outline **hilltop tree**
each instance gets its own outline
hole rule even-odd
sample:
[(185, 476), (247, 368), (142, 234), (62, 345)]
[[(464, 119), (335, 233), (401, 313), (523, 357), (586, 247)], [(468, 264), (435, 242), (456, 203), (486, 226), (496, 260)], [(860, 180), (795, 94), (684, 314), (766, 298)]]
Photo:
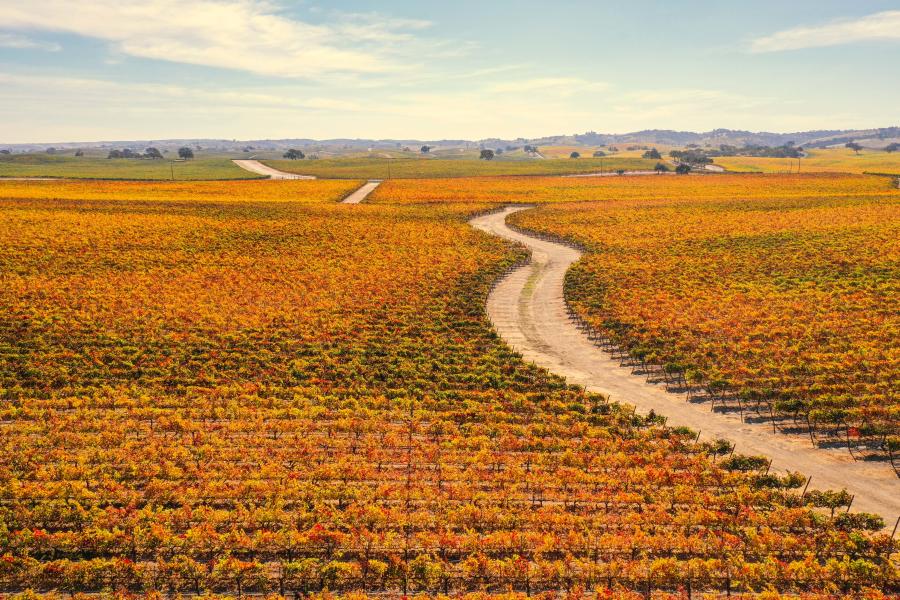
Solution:
[(655, 147), (643, 153), (642, 157), (646, 159), (651, 159), (660, 160), (662, 157), (658, 150)]
[(423, 145), (422, 147), (421, 145), (420, 152), (423, 154), (428, 154), (432, 148), (431, 147), (427, 145)]
[(845, 144), (845, 147), (850, 149), (853, 150), (857, 155), (864, 148), (859, 144), (855, 142), (852, 141)]
[(713, 161), (704, 151), (694, 149), (692, 150), (672, 150), (669, 154), (673, 159), (681, 163), (684, 163), (692, 165), (701, 165), (713, 163)]
[(890, 144), (886, 146), (884, 150), (889, 153), (892, 153), (897, 151), (900, 150), (900, 143), (894, 143)]
[(161, 153), (156, 147), (150, 147), (145, 150), (144, 157), (151, 159), (163, 159), (163, 155)]
[(76, 157), (80, 157), (84, 156), (84, 154), (83, 150), (80, 149), (76, 151), (74, 155)]
[(487, 149), (483, 149), (480, 153), (480, 157), (478, 158), (485, 160), (492, 160), (495, 156), (495, 154), (493, 150)]
[(689, 164), (681, 163), (676, 168), (676, 173), (680, 175), (685, 175), (691, 172), (692, 168)]
[(194, 158), (194, 154), (192, 149), (188, 147), (181, 147), (178, 151), (178, 156), (182, 159), (186, 160)]
[(659, 162), (655, 165), (654, 170), (661, 174), (661, 173), (670, 171), (670, 168), (665, 164), (661, 162)]
[(300, 150), (291, 148), (283, 154), (284, 158), (292, 160), (296, 160), (305, 158), (305, 154)]
[(576, 151), (574, 151), (570, 154), (570, 158), (573, 159), (577, 159), (581, 157), (580, 153)]

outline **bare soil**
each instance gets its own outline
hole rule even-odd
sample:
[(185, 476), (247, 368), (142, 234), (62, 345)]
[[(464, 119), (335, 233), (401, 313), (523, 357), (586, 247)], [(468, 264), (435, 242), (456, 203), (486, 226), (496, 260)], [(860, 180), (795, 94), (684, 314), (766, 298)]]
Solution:
[(358, 204), (364, 201), (366, 197), (370, 194), (381, 184), (381, 180), (370, 180), (343, 200), (342, 203), (349, 204)]
[(289, 173), (275, 169), (255, 160), (245, 159), (235, 159), (232, 162), (241, 168), (251, 172), (268, 176), (272, 179), (287, 180), (305, 180), (316, 179), (316, 177), (312, 176)]

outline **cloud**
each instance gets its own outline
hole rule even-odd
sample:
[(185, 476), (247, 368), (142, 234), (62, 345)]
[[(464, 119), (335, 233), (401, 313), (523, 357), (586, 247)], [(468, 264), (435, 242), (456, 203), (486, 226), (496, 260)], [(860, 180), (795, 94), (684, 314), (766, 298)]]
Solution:
[(0, 0), (3, 29), (62, 32), (109, 41), (117, 52), (137, 57), (247, 71), (260, 75), (282, 77), (314, 77), (335, 73), (387, 73), (407, 68), (399, 57), (409, 54), (416, 55), (417, 34), (431, 25), (425, 21), (386, 18), (377, 14), (343, 15), (335, 23), (311, 24), (286, 16), (273, 4), (264, 0), (156, 0), (152, 2), (122, 2), (118, 0), (95, 0), (78, 4), (69, 0), (43, 0), (39, 3), (29, 3), (18, 0)]
[(62, 93), (66, 95), (68, 103), (98, 104), (125, 106), (148, 110), (183, 110), (190, 105), (201, 106), (206, 110), (212, 107), (231, 109), (257, 108), (269, 110), (358, 111), (363, 109), (363, 105), (351, 100), (318, 96), (306, 96), (283, 92), (263, 90), (246, 91), (234, 90), (216, 90), (174, 85), (146, 83), (123, 83), (98, 79), (67, 77), (52, 77), (6, 73), (0, 73), (0, 85), (4, 86), (8, 98), (16, 95), (21, 98), (39, 99)]
[(891, 109), (878, 106), (844, 113), (834, 107), (784, 103), (781, 99), (753, 97), (713, 89), (691, 88), (661, 88), (638, 90), (607, 89), (599, 103), (596, 94), (559, 95), (536, 92), (513, 94), (485, 91), (494, 81), (462, 80), (465, 85), (437, 91), (429, 87), (375, 89), (365, 93), (300, 81), (281, 81), (223, 89), (212, 84), (202, 85), (113, 81), (84, 77), (42, 75), (28, 72), (0, 72), (0, 113), (6, 116), (0, 142), (55, 142), (63, 140), (122, 140), (196, 137), (251, 139), (295, 137), (314, 138), (417, 138), (422, 139), (536, 136), (589, 129), (620, 132), (676, 126), (687, 130), (706, 130), (716, 127), (779, 131), (823, 128), (837, 122), (849, 128), (875, 127), (877, 115)]
[(900, 10), (882, 12), (855, 19), (846, 19), (834, 21), (825, 25), (787, 29), (752, 41), (750, 48), (753, 53), (762, 53), (830, 46), (859, 42), (887, 40), (900, 40)]
[(36, 49), (53, 52), (61, 51), (61, 46), (57, 43), (37, 41), (21, 35), (8, 33), (0, 33), (0, 48), (27, 49)]

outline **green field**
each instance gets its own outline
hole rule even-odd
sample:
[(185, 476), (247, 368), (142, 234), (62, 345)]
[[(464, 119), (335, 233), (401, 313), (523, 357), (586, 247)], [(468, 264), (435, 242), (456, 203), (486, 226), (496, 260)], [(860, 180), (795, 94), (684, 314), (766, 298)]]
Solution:
[[(900, 175), (900, 152), (889, 153), (879, 150), (865, 149), (858, 154), (849, 149), (842, 148), (811, 149), (807, 156), (800, 160), (800, 170), (807, 173), (818, 172), (871, 173)], [(739, 157), (716, 157), (713, 163), (734, 172), (752, 172), (773, 173), (798, 172), (798, 160), (785, 158)]]
[(109, 159), (97, 155), (80, 157), (52, 155), (40, 153), (13, 155), (0, 155), (0, 177), (51, 177), (101, 179), (167, 180), (193, 180), (244, 179), (260, 178), (260, 176), (242, 169), (233, 164), (229, 157), (220, 155), (207, 156), (201, 155), (191, 161), (173, 162), (166, 160), (119, 159)]
[(609, 172), (621, 169), (629, 171), (653, 169), (658, 161), (632, 157), (611, 157), (600, 160), (593, 158), (549, 160), (531, 159), (512, 160), (499, 158), (491, 161), (462, 158), (445, 159), (431, 158), (417, 158), (393, 159), (369, 157), (308, 160), (262, 160), (265, 164), (283, 171), (326, 178), (380, 179), (395, 178), (438, 178), (501, 175), (559, 175), (601, 172)]

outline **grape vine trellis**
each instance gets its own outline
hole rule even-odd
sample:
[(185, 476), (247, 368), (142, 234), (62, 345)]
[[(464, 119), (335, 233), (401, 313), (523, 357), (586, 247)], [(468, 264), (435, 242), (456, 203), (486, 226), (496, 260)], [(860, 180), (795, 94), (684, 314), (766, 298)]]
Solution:
[[(463, 217), (484, 206), (338, 206), (341, 190), (309, 182), (289, 182), (292, 198), (280, 197), (279, 188), (260, 183), (195, 185), (160, 191), (147, 184), (97, 183), (0, 187), (0, 318), (0, 591), (93, 592), (347, 594), (536, 594), (623, 587), (620, 596), (668, 591), (752, 593), (769, 587), (784, 593), (898, 592), (895, 546), (872, 515), (845, 512), (849, 499), (841, 495), (802, 494), (803, 476), (769, 476), (759, 458), (729, 456), (729, 448), (621, 409), (522, 362), (490, 330), (482, 306), (492, 282), (523, 255), (470, 230)], [(258, 190), (271, 190), (272, 198), (259, 202)]]
[(740, 411), (742, 416), (767, 419), (777, 428), (803, 433), (819, 444), (845, 446), (858, 458), (883, 457), (900, 469), (900, 420), (896, 394), (900, 376), (900, 356), (897, 352), (897, 202), (893, 197), (827, 196), (817, 197), (608, 201), (554, 206), (514, 215), (512, 222), (543, 234), (578, 240), (589, 252), (566, 276), (565, 292), (571, 315), (596, 342), (635, 371), (671, 387), (710, 400), (714, 408)]

